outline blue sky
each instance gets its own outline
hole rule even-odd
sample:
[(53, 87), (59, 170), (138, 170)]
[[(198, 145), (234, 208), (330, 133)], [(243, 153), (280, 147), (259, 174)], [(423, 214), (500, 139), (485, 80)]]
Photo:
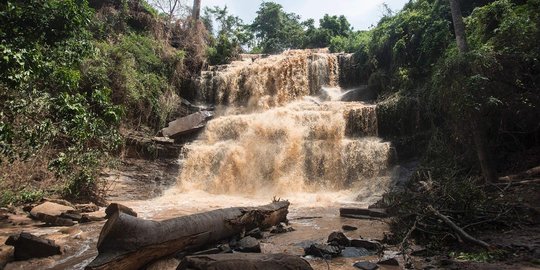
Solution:
[[(400, 10), (409, 0), (271, 0), (281, 4), (286, 12), (293, 12), (301, 16), (303, 20), (312, 18), (317, 21), (326, 14), (333, 15), (345, 15), (355, 30), (367, 30), (371, 25), (375, 25), (382, 16), (383, 12), (382, 4), (385, 3), (394, 11)], [(262, 0), (201, 0), (203, 6), (222, 6), (227, 5), (231, 14), (237, 15), (246, 23), (251, 22), (254, 18)]]

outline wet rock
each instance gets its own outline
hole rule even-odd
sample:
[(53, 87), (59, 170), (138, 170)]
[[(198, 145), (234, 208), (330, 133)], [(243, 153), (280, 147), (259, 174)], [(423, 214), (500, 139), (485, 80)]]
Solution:
[(242, 238), (236, 245), (235, 251), (236, 250), (241, 252), (252, 253), (260, 253), (261, 251), (260, 244), (258, 240), (253, 237), (249, 236)]
[(385, 209), (380, 209), (372, 208), (374, 209), (356, 208), (340, 208), (340, 216), (343, 217), (356, 218), (361, 219), (380, 218), (384, 218), (388, 217), (388, 216)]
[(49, 202), (62, 205), (67, 206), (71, 208), (74, 208), (73, 204), (65, 200), (61, 199), (48, 198), (44, 198), (40, 201), (43, 202)]
[(105, 218), (107, 219), (115, 213), (118, 212), (122, 212), (124, 213), (132, 216), (137, 217), (137, 213), (132, 209), (128, 207), (121, 204), (116, 203), (112, 203), (105, 209), (106, 216)]
[(306, 255), (310, 255), (318, 257), (326, 258), (339, 257), (341, 254), (341, 250), (339, 247), (331, 245), (321, 244), (312, 244), (312, 245), (304, 250), (305, 254)]
[(184, 117), (179, 118), (169, 123), (167, 127), (161, 130), (161, 135), (177, 140), (183, 136), (191, 134), (200, 131), (205, 126), (207, 121), (213, 117), (213, 112), (209, 111), (201, 111), (189, 115)]
[(217, 254), (222, 253), (222, 250), (220, 248), (216, 247), (215, 248), (211, 248), (209, 249), (203, 250), (196, 252), (195, 251), (192, 255), (196, 256), (198, 255), (202, 255)]
[(105, 220), (105, 218), (103, 217), (99, 217), (91, 215), (86, 214), (82, 214), (82, 216), (79, 222), (82, 223), (97, 222)]
[(342, 228), (342, 230), (347, 231), (354, 231), (358, 229), (358, 228), (353, 226), (347, 225), (343, 225)]
[(264, 254), (242, 253), (235, 253), (233, 254), (221, 254), (197, 256), (188, 256), (178, 265), (177, 270), (186, 270), (184, 269), (201, 270), (213, 269), (216, 270), (258, 270), (262, 269), (267, 270), (312, 270), (312, 267), (302, 258), (296, 256), (283, 254)]
[(388, 258), (384, 259), (384, 258), (378, 262), (377, 263), (377, 264), (384, 265), (399, 266), (399, 263), (397, 259), (395, 258)]
[(61, 214), (66, 212), (75, 210), (73, 207), (60, 204), (53, 202), (47, 201), (33, 208), (30, 212), (31, 217), (40, 220), (38, 216), (42, 214), (46, 216), (48, 216), (59, 217)]
[(14, 253), (14, 248), (11, 246), (0, 246), (0, 269), (3, 269), (7, 263), (13, 261)]
[(366, 270), (374, 270), (379, 268), (376, 264), (369, 262), (356, 262), (353, 266), (359, 269)]
[(38, 213), (35, 217), (35, 219), (39, 220), (45, 223), (50, 226), (71, 226), (75, 225), (75, 223), (72, 219), (61, 217), (64, 213), (59, 216), (54, 216), (42, 213)]
[(368, 250), (364, 248), (346, 247), (341, 251), (341, 255), (344, 257), (350, 258), (354, 258), (366, 256), (372, 255), (371, 254)]
[(355, 239), (351, 240), (351, 246), (356, 247), (361, 247), (369, 250), (376, 251), (382, 250), (382, 246), (379, 242), (371, 240), (359, 239)]
[(0, 208), (0, 221), (5, 220), (7, 220), (11, 214), (6, 208)]
[(25, 215), (9, 215), (8, 218), (8, 223), (9, 223), (16, 226), (27, 225), (32, 224), (34, 221), (27, 216)]
[(93, 203), (88, 203), (90, 204), (81, 204), (75, 205), (75, 209), (82, 213), (86, 213), (98, 211), (99, 209), (99, 207)]
[(350, 240), (341, 232), (332, 232), (328, 237), (327, 243), (328, 243), (332, 245), (347, 247), (345, 246), (350, 246)]
[(256, 228), (246, 233), (246, 236), (250, 236), (255, 238), (258, 239), (262, 239), (263, 237), (262, 231), (258, 228)]
[(22, 209), (25, 212), (29, 212), (37, 205), (33, 204), (27, 204), (23, 206)]
[(281, 223), (277, 225), (272, 227), (272, 228), (270, 231), (270, 233), (278, 234), (290, 232), (294, 231), (294, 228), (290, 227), (283, 223)]
[(82, 218), (82, 215), (77, 211), (67, 211), (69, 212), (62, 213), (60, 216), (60, 218), (71, 219), (71, 220), (79, 222)]
[(14, 256), (15, 260), (25, 260), (33, 258), (41, 258), (56, 255), (62, 254), (61, 247), (55, 244), (54, 241), (46, 239), (27, 233), (22, 232), (18, 235), (13, 235), (9, 237), (5, 243), (7, 245), (14, 246)]

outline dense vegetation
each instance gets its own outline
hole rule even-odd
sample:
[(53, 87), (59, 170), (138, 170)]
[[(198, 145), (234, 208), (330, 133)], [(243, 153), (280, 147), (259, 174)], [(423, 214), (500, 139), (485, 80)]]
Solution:
[(123, 142), (120, 130), (140, 129), (153, 131), (162, 126), (179, 104), (180, 86), (190, 74), (186, 69), (184, 58), (195, 50), (180, 43), (172, 47), (167, 36), (183, 35), (183, 28), (177, 27), (175, 33), (170, 32), (164, 20), (145, 1), (121, 1), (48, 0), (44, 1), (9, 1), (0, 3), (0, 101), (0, 199), (0, 205), (32, 201), (46, 195), (59, 194), (69, 198), (97, 200), (107, 186), (97, 182), (98, 174), (118, 151)]
[(493, 1), (461, 1), (470, 51), (464, 54), (459, 54), (454, 35), (452, 20), (448, 1), (419, 0), (408, 3), (403, 10), (392, 16), (385, 16), (360, 45), (356, 57), (359, 62), (358, 73), (379, 96), (378, 115), (381, 135), (393, 141), (402, 157), (421, 156), (421, 165), (406, 190), (388, 195), (385, 202), (398, 214), (394, 229), (403, 238), (412, 227), (417, 237), (429, 239), (436, 245), (448, 240), (448, 228), (440, 225), (429, 209), (431, 205), (449, 216), (461, 226), (472, 232), (492, 226), (508, 226), (518, 222), (528, 222), (530, 217), (513, 195), (488, 183), (481, 173), (477, 150), (478, 144), (473, 135), (477, 131), (483, 131), (482, 139), (500, 176), (537, 166), (540, 161), (540, 92), (540, 45), (536, 41), (540, 36), (540, 2), (536, 0), (522, 1), (501, 0)]
[[(419, 157), (420, 165), (406, 188), (386, 196), (384, 203), (398, 216), (393, 226), (398, 237), (410, 236), (412, 227), (417, 237), (436, 245), (442, 243), (448, 229), (439, 225), (429, 209), (433, 206), (472, 232), (490, 225), (511, 224), (528, 218), (503, 190), (495, 188), (483, 178), (478, 159), (478, 138), (482, 139), (499, 175), (520, 171), (540, 164), (540, 0), (485, 0), (461, 1), (470, 51), (460, 54), (456, 45), (450, 8), (447, 0), (412, 0), (398, 13), (387, 12), (377, 25), (368, 31), (355, 31), (344, 16), (325, 15), (316, 27), (313, 19), (302, 20), (297, 14), (286, 12), (281, 5), (271, 2), (262, 3), (253, 22), (247, 24), (221, 7), (206, 8), (201, 18), (205, 28), (188, 18), (175, 18), (172, 11), (160, 13), (143, 0), (59, 0), (25, 1), (10, 0), (0, 3), (0, 161), (0, 205), (29, 202), (50, 194), (59, 194), (69, 198), (98, 199), (106, 186), (98, 182), (100, 172), (120, 150), (126, 130), (143, 130), (151, 135), (176, 113), (181, 99), (194, 96), (190, 83), (205, 65), (225, 64), (237, 58), (239, 53), (276, 53), (289, 49), (329, 47), (332, 52), (354, 52), (357, 79), (378, 95), (379, 135), (394, 143), (402, 160)], [(475, 139), (473, 135), (478, 129), (484, 134)]]

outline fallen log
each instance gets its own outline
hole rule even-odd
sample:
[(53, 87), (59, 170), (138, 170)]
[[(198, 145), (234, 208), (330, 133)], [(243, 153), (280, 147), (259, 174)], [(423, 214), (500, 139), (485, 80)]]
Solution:
[(531, 178), (531, 177), (540, 176), (540, 166), (538, 166), (522, 172), (521, 172), (517, 174), (500, 177), (498, 180), (502, 182), (507, 181), (512, 181), (524, 179)]
[(303, 259), (297, 256), (282, 254), (264, 254), (242, 253), (236, 253), (234, 254), (221, 254), (198, 256), (189, 256), (184, 259), (177, 268), (177, 270), (184, 270), (188, 269), (199, 270), (213, 269), (218, 270), (235, 270), (239, 269), (246, 270), (256, 270), (260, 269), (271, 270), (312, 270), (312, 267)]
[(265, 206), (255, 207), (239, 207), (222, 209), (166, 220), (160, 222), (140, 219), (119, 211), (112, 214), (102, 229), (97, 246), (99, 255), (84, 269), (116, 269), (133, 270), (138, 269), (157, 259), (175, 254), (180, 251), (186, 251), (195, 250), (207, 244), (213, 243), (256, 228), (268, 228), (281, 222), (286, 222), (289, 201), (277, 201)]

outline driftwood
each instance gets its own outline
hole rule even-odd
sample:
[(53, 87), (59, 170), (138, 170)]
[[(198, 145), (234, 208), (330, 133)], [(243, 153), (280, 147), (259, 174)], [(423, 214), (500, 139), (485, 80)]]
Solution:
[(512, 181), (529, 178), (531, 177), (540, 176), (540, 166), (538, 166), (517, 174), (505, 176), (498, 179), (500, 181)]
[(245, 270), (256, 270), (260, 269), (271, 270), (312, 270), (312, 267), (303, 259), (297, 256), (282, 254), (266, 254), (244, 253), (236, 253), (234, 254), (221, 254), (198, 256), (188, 256), (181, 262), (177, 269), (178, 270), (184, 270), (188, 269), (199, 270), (213, 269), (220, 270), (236, 270), (240, 269)]
[(475, 238), (470, 235), (461, 228), (458, 226), (446, 216), (442, 214), (432, 206), (430, 204), (427, 209), (431, 211), (431, 212), (439, 218), (446, 224), (463, 240), (470, 243), (484, 248), (488, 250), (492, 250), (493, 248), (492, 246), (485, 242), (481, 240)]
[(157, 259), (175, 254), (180, 251), (186, 251), (195, 250), (207, 244), (216, 242), (255, 228), (267, 228), (286, 221), (289, 203), (288, 201), (278, 201), (261, 207), (231, 208), (215, 210), (203, 213), (180, 217), (159, 222), (140, 219), (127, 214), (120, 211), (113, 213), (101, 231), (97, 246), (99, 254), (86, 268), (91, 270), (98, 269), (114, 269), (133, 270), (138, 269)]

